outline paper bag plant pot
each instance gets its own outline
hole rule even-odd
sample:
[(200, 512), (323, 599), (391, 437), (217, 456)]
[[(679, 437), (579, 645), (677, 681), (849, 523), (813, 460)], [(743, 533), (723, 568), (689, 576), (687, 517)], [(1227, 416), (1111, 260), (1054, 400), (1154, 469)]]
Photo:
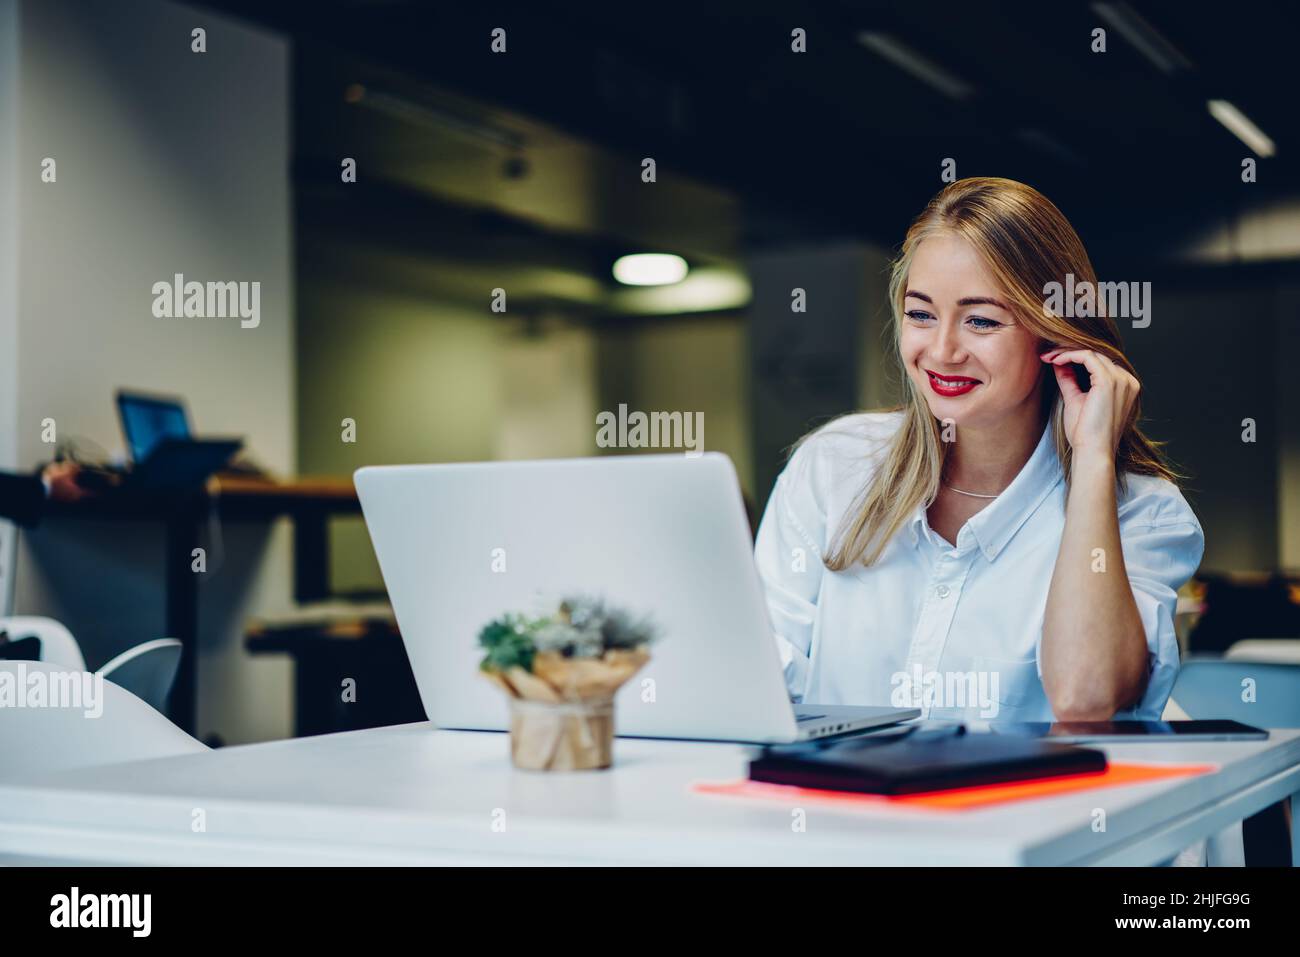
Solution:
[(538, 652), (533, 660), (531, 672), (517, 665), (503, 671), (484, 670), (484, 674), (508, 695), (510, 710), (510, 746), (513, 765), (526, 770), (566, 771), (608, 768), (612, 762), (612, 748), (615, 732), (614, 695), (650, 658), (643, 649), (605, 651), (600, 657), (568, 658), (554, 652)]

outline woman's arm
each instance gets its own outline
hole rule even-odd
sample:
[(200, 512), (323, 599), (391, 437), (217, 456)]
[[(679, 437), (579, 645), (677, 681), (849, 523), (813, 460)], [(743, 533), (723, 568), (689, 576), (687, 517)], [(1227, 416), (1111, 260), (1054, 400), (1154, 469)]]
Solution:
[(1110, 720), (1117, 711), (1131, 706), (1141, 696), (1146, 679), (1148, 650), (1145, 632), (1124, 563), (1117, 510), (1115, 465), (1113, 460), (1074, 457), (1072, 479), (1067, 503), (1065, 526), (1049, 590), (1042, 636), (1041, 661), (1044, 687), (1057, 720)]
[[(1057, 720), (1108, 720), (1141, 697), (1147, 676), (1147, 645), (1145, 631), (1124, 562), (1118, 517), (1115, 452), (1140, 388), (1135, 378), (1102, 356), (1089, 350), (1051, 351), (1042, 358), (1052, 363), (1065, 401), (1064, 425), (1072, 448), (1071, 479), (1064, 530), (1049, 591), (1044, 622), (1040, 658), (1044, 687)], [(1071, 363), (1083, 363), (1090, 376), (1090, 389), (1085, 394), (1074, 380)]]

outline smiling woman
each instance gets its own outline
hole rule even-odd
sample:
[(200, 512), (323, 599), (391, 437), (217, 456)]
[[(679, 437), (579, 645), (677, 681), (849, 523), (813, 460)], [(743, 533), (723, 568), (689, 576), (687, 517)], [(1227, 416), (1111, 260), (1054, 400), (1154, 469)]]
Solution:
[[(959, 180), (937, 195), (909, 229), (890, 286), (898, 360), (905, 375), (907, 401), (899, 408), (844, 416), (802, 439), (777, 482), (758, 533), (756, 552), (791, 694), (797, 701), (831, 704), (899, 704), (900, 682), (927, 716), (988, 717), (986, 702), (948, 701), (931, 689), (970, 686), (970, 680), (907, 686), (911, 673), (971, 675), (1013, 690), (994, 701), (995, 718), (1023, 720), (1160, 717), (1178, 670), (1178, 650), (1173, 628), (1176, 589), (1197, 569), (1203, 549), (1202, 531), (1158, 449), (1139, 429), (1138, 378), (1121, 350), (1117, 327), (1107, 315), (1059, 316), (1044, 307), (1042, 290), (1069, 275), (1095, 283), (1093, 268), (1077, 235), (1060, 211), (1036, 190), (1008, 179)], [(811, 549), (821, 561), (799, 561)]]

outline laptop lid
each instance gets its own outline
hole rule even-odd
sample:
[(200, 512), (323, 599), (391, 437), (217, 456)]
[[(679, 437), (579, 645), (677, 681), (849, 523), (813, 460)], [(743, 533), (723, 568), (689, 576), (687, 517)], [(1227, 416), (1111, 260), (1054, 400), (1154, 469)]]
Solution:
[(748, 525), (735, 471), (725, 454), (637, 455), (546, 461), (366, 467), (354, 474), (362, 509), (426, 712), (438, 727), (501, 730), (508, 726), (504, 694), (477, 673), (482, 654), (476, 636), (485, 623), (507, 611), (550, 613), (567, 592), (594, 594), (635, 614), (649, 614), (661, 631), (648, 664), (619, 691), (615, 723), (619, 734), (709, 740), (792, 740), (796, 727), (753, 556)]
[(122, 428), (131, 460), (136, 463), (143, 462), (158, 443), (165, 438), (188, 440), (192, 437), (188, 417), (182, 400), (178, 398), (120, 391), (117, 394), (117, 402)]

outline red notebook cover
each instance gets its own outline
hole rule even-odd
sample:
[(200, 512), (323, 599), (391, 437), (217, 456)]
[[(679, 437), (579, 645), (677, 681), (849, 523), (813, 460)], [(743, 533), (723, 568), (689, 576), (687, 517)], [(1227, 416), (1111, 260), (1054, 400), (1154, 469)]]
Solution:
[(959, 811), (1080, 791), (1137, 784), (1175, 777), (1196, 775), (1216, 771), (1217, 765), (1166, 765), (1111, 763), (1106, 770), (1097, 773), (1077, 774), (903, 795), (882, 795), (823, 790), (752, 781), (745, 779), (732, 782), (696, 782), (691, 789), (700, 794), (802, 803), (812, 802), (849, 808), (884, 808), (900, 806), (940, 811)]

